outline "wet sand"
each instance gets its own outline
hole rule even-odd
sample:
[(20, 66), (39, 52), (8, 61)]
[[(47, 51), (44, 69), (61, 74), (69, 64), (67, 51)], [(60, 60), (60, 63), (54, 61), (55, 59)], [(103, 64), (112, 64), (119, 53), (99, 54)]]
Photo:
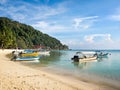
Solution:
[(0, 90), (117, 90), (117, 89), (107, 86), (97, 84), (90, 82), (88, 82), (80, 80), (76, 80), (68, 77), (67, 79), (66, 77), (53, 74), (51, 74), (47, 72), (34, 69), (30, 68), (31, 67), (24, 66), (16, 62), (12, 61), (10, 61), (10, 59), (6, 57), (6, 54), (10, 53), (14, 50), (0, 50)]

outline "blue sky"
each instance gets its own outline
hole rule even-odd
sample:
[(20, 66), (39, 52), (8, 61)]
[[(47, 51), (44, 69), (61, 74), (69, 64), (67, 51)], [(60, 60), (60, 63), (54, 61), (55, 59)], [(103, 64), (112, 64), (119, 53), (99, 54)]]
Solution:
[(12, 19), (32, 26), (36, 29), (41, 31), (60, 40), (63, 44), (65, 44), (69, 46), (69, 48), (76, 49), (120, 49), (120, 0), (0, 0), (0, 16), (3, 17), (7, 17)]

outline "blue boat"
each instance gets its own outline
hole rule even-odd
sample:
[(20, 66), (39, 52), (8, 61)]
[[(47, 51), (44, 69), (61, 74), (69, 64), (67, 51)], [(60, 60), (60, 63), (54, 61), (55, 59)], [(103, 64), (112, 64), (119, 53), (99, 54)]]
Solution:
[(17, 56), (16, 61), (32, 61), (40, 59), (39, 55), (38, 57), (18, 57)]
[(109, 53), (101, 52), (97, 52), (93, 55), (97, 56), (97, 58), (104, 58), (108, 57)]

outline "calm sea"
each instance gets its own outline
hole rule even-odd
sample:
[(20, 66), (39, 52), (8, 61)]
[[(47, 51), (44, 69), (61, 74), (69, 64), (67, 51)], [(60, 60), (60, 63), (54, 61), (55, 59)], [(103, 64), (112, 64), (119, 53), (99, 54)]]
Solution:
[[(79, 79), (86, 80), (90, 80), (94, 82), (103, 83), (107, 83), (115, 85), (118, 85), (120, 82), (120, 50), (102, 50), (109, 53), (108, 57), (104, 58), (101, 58), (94, 61), (81, 63), (77, 62), (73, 62), (71, 59), (75, 54), (78, 51), (85, 51), (83, 50), (68, 50), (66, 51), (52, 51), (50, 56), (44, 56), (38, 61), (40, 62), (31, 62), (33, 63), (26, 62), (22, 62), (23, 64), (39, 70), (41, 70), (54, 73), (55, 74), (63, 75), (75, 78), (79, 80)], [(87, 51), (93, 51), (91, 50), (84, 50)]]

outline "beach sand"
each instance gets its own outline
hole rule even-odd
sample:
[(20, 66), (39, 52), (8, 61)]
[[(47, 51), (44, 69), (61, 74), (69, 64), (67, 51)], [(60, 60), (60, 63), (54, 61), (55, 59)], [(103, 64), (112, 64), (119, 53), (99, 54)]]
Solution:
[(57, 75), (48, 73), (49, 72), (45, 72), (38, 70), (25, 66), (24, 66), (17, 62), (13, 61), (6, 57), (6, 54), (10, 53), (14, 50), (8, 50), (4, 49), (6, 50), (0, 50), (0, 90), (117, 90), (117, 89), (110, 87), (93, 83), (83, 81), (79, 80), (72, 79)]

